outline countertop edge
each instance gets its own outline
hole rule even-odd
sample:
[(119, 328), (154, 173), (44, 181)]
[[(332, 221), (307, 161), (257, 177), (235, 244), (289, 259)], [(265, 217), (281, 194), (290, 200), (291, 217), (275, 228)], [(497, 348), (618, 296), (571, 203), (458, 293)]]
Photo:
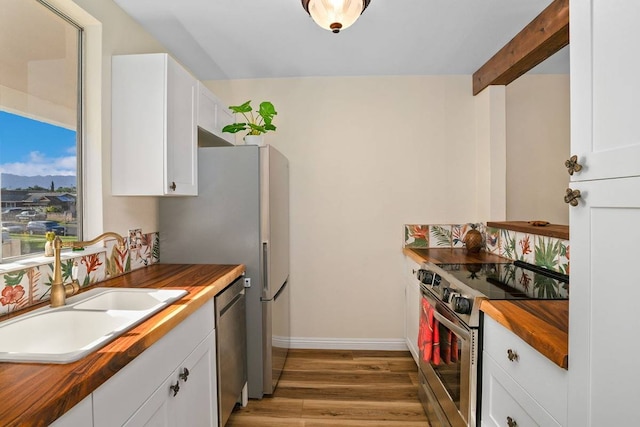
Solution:
[(36, 426), (46, 426), (53, 422), (90, 394), (145, 350), (165, 336), (171, 330), (243, 274), (245, 265), (183, 265), (155, 264), (148, 267), (100, 282), (83, 290), (88, 290), (96, 286), (107, 287), (174, 288), (190, 291), (187, 295), (132, 329), (126, 334), (118, 338), (80, 360), (69, 364), (48, 364), (0, 363), (0, 375), (3, 385), (0, 396), (4, 409), (0, 414), (0, 419), (5, 426), (31, 425)]
[(568, 334), (523, 309), (508, 301), (499, 301), (483, 300), (480, 306), (480, 310), (507, 329), (511, 331), (536, 350), (558, 366), (564, 369), (568, 369)]

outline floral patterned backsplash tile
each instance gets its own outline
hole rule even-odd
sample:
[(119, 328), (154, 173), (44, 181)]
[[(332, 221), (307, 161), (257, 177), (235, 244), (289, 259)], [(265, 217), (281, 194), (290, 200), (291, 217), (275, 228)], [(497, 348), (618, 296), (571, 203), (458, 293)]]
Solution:
[(464, 248), (464, 239), (469, 230), (475, 228), (481, 232), (485, 241), (485, 251), (514, 260), (520, 260), (566, 274), (570, 272), (569, 241), (550, 237), (490, 227), (480, 223), (468, 223), (464, 224), (424, 224), (418, 225), (404, 224), (404, 248)]
[(434, 248), (443, 247), (448, 248), (452, 247), (452, 225), (429, 225), (429, 247)]
[[(81, 287), (86, 287), (118, 275), (159, 262), (159, 233), (151, 233), (140, 235), (134, 250), (130, 250), (128, 240), (121, 249), (115, 239), (109, 239), (104, 241), (104, 248), (93, 247), (80, 251), (65, 252), (61, 256), (62, 277), (66, 284), (71, 280), (73, 268), (77, 267), (77, 277)], [(11, 264), (11, 270), (0, 274), (0, 315), (5, 314), (49, 300), (51, 284), (53, 276), (53, 258), (42, 257), (34, 260), (19, 261)]]
[(404, 246), (410, 248), (429, 248), (429, 225), (404, 224)]
[(418, 225), (414, 224), (404, 224), (404, 241), (403, 246), (407, 248), (441, 248), (464, 247), (464, 238), (469, 230), (475, 228), (484, 233), (484, 225), (479, 223), (469, 223), (465, 224), (433, 224), (429, 225), (425, 224)]

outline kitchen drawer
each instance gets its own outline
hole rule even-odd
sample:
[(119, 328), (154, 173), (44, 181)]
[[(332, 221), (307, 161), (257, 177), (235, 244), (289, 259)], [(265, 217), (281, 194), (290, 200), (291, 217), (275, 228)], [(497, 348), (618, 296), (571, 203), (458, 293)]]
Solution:
[(494, 427), (515, 426), (519, 427), (538, 426), (553, 427), (561, 425), (519, 385), (499, 365), (490, 355), (484, 352), (483, 371), (481, 426), (486, 427)]
[[(492, 357), (495, 362), (539, 403), (556, 419), (562, 424), (566, 425), (567, 413), (567, 371), (559, 367), (513, 333), (488, 316), (484, 315), (484, 332), (483, 339), (485, 352)], [(508, 356), (510, 350), (518, 359), (510, 360)]]

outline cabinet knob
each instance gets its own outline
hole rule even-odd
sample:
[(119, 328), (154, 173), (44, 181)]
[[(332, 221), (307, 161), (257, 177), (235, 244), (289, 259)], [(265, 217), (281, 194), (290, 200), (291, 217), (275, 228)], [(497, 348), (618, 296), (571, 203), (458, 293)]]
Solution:
[(174, 398), (178, 393), (180, 389), (179, 382), (178, 380), (175, 385), (171, 385), (170, 388), (171, 391), (173, 391), (173, 394)]
[(169, 187), (172, 191), (176, 191), (176, 189), (177, 187), (175, 182), (173, 180), (171, 184)]
[(578, 205), (578, 199), (582, 197), (581, 196), (580, 190), (574, 190), (570, 188), (567, 188), (566, 193), (564, 197), (564, 201), (574, 207)]
[(507, 356), (510, 362), (518, 361), (519, 360), (519, 356), (516, 352), (511, 349), (508, 349), (507, 352)]
[(507, 419), (507, 426), (510, 427), (517, 427), (517, 423), (513, 418), (508, 416)]
[(179, 378), (185, 382), (187, 382), (189, 374), (190, 374), (189, 370), (186, 368), (184, 368), (182, 373), (179, 374)]
[(571, 158), (565, 161), (565, 166), (567, 167), (569, 175), (573, 175), (574, 173), (579, 172), (581, 171), (582, 167), (577, 161), (578, 159), (576, 155), (572, 155)]

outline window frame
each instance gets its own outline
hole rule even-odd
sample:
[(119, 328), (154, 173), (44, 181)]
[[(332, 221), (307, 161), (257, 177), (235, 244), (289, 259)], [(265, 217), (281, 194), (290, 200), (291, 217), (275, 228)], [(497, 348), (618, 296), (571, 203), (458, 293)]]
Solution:
[[(32, 0), (44, 7), (57, 16), (76, 29), (77, 57), (76, 72), (77, 70), (76, 83), (76, 184), (76, 221), (77, 225), (76, 232), (76, 240), (83, 241), (85, 198), (85, 177), (83, 165), (85, 164), (84, 149), (86, 141), (85, 134), (86, 107), (85, 98), (85, 75), (86, 69), (85, 58), (86, 32), (84, 26), (78, 23), (66, 13), (47, 0)], [(6, 263), (15, 262), (43, 256), (44, 252), (35, 252), (6, 258), (0, 245), (0, 265)]]

